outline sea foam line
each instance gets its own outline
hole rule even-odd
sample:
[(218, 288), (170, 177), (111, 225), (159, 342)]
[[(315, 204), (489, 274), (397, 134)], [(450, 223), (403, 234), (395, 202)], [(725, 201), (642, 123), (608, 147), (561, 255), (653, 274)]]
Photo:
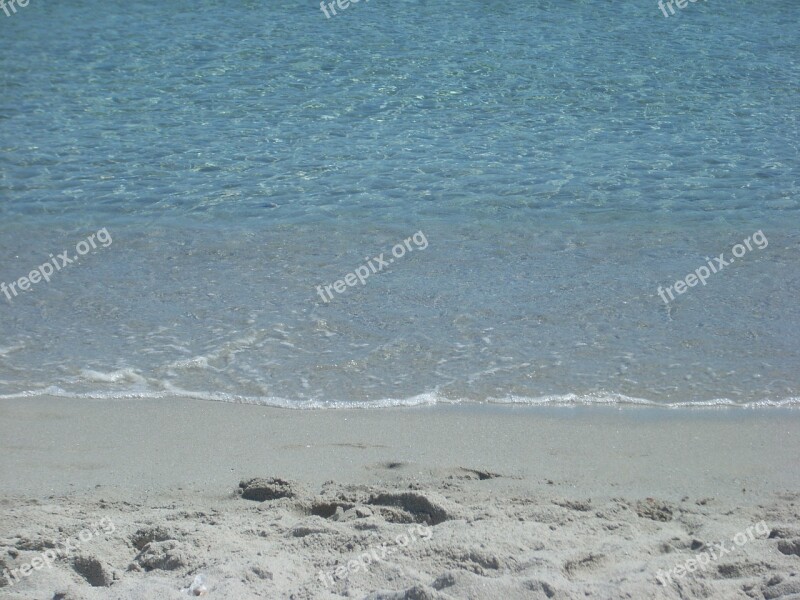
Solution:
[(184, 398), (227, 403), (256, 405), (299, 410), (328, 409), (368, 409), (446, 405), (484, 405), (553, 406), (557, 407), (586, 406), (648, 407), (668, 409), (693, 408), (742, 408), (747, 409), (800, 407), (800, 397), (789, 397), (781, 399), (764, 399), (747, 402), (738, 402), (725, 398), (705, 400), (673, 402), (661, 402), (612, 393), (573, 394), (551, 395), (537, 397), (513, 396), (498, 398), (488, 398), (483, 401), (447, 398), (436, 392), (428, 392), (404, 398), (388, 398), (373, 400), (342, 400), (290, 399), (273, 396), (246, 396), (221, 392), (209, 392), (174, 389), (155, 391), (138, 390), (122, 391), (72, 392), (52, 386), (47, 388), (0, 395), (0, 401), (25, 398), (50, 397), (91, 400), (142, 400)]

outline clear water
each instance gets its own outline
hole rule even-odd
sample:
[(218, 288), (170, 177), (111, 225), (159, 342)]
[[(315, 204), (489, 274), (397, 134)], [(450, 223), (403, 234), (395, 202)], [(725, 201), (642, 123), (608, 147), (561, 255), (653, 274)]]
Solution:
[[(649, 402), (661, 404), (795, 404), (800, 396), (800, 263), (800, 125), (800, 5), (792, 0), (755, 4), (741, 0), (695, 3), (665, 19), (655, 2), (495, 2), (371, 0), (327, 19), (315, 2), (32, 2), (10, 18), (0, 15), (0, 282), (12, 282), (104, 227), (114, 240), (16, 297), (0, 296), (0, 397), (49, 394), (109, 398), (191, 395), (211, 399), (299, 407), (464, 402)], [(656, 293), (760, 230), (769, 241), (667, 304)], [(315, 286), (331, 284), (420, 230), (428, 242), (325, 304)]]

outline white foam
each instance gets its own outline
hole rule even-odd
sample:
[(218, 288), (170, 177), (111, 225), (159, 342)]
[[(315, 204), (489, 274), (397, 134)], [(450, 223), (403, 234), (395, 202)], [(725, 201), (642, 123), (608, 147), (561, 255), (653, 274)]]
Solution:
[(611, 393), (549, 395), (537, 397), (511, 396), (500, 398), (489, 398), (484, 401), (446, 398), (437, 392), (428, 392), (405, 398), (388, 398), (372, 400), (345, 400), (291, 399), (274, 396), (248, 396), (219, 392), (185, 390), (169, 386), (163, 390), (142, 390), (75, 392), (67, 391), (55, 386), (10, 394), (0, 395), (0, 400), (41, 397), (52, 397), (76, 399), (111, 400), (187, 398), (208, 401), (258, 405), (290, 409), (374, 409), (398, 407), (432, 406), (437, 404), (458, 405), (479, 405), (484, 404), (538, 406), (613, 406), (624, 407), (645, 406), (665, 409), (742, 408), (747, 409), (800, 407), (800, 397), (789, 397), (781, 399), (763, 399), (747, 402), (738, 402), (725, 398), (697, 401), (661, 402)]
[(129, 368), (105, 373), (86, 369), (81, 370), (80, 375), (84, 380), (95, 383), (117, 383), (121, 382), (144, 383), (146, 382), (145, 378)]

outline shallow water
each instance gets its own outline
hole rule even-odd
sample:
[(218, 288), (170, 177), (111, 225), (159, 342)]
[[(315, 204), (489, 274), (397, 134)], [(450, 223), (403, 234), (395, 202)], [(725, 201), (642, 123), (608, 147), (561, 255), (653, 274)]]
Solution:
[[(655, 3), (535, 3), (393, 2), (358, 3), (328, 20), (317, 5), (191, 2), (32, 3), (8, 19), (0, 13), (0, 258), (0, 282), (12, 282), (105, 227), (113, 240), (17, 296), (0, 295), (0, 396), (49, 394), (114, 398), (180, 395), (297, 407), (474, 401), (531, 403), (792, 404), (800, 397), (798, 284), (800, 47), (797, 30), (800, 6), (788, 1), (756, 6), (742, 1), (694, 4), (665, 19)], [(760, 231), (766, 241), (666, 304), (657, 293)], [(420, 231), (427, 246), (410, 241), (402, 257), (324, 303), (316, 287), (332, 284)]]

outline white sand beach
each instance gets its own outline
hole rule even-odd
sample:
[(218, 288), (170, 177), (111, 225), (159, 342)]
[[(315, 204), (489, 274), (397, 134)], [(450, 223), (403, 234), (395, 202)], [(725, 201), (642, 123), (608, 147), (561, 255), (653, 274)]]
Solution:
[(791, 411), (564, 408), (541, 409), (485, 406), (373, 410), (302, 411), (186, 400), (109, 401), (22, 399), (0, 405), (0, 549), (1, 597), (10, 599), (184, 598), (195, 594), (213, 598), (531, 599), (714, 598), (800, 599), (800, 441), (800, 419)]

